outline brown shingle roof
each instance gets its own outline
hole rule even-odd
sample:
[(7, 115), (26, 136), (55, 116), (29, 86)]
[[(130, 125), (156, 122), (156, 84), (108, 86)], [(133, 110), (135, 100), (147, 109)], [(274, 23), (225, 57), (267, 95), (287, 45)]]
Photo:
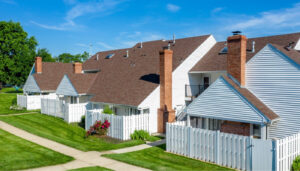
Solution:
[(254, 95), (247, 89), (246, 88), (242, 88), (238, 85), (231, 79), (227, 76), (223, 76), (224, 79), (232, 86), (254, 106), (269, 119), (272, 120), (279, 118), (279, 116), (275, 113), (267, 106)]
[(67, 74), (67, 75), (78, 94), (83, 94), (87, 93), (89, 89), (92, 85), (93, 84), (96, 77), (97, 73), (90, 73), (88, 74)]
[[(218, 42), (191, 70), (192, 71), (226, 71), (227, 69), (227, 54), (219, 54), (219, 53), (225, 46), (225, 42)], [(253, 53), (249, 51), (247, 53), (247, 61), (250, 59), (258, 52), (269, 43), (271, 44), (275, 44), (281, 47), (283, 47), (287, 46), (289, 42), (294, 42), (296, 43), (300, 38), (300, 32), (296, 33), (281, 35), (272, 36), (255, 38), (248, 38), (247, 45), (247, 49), (250, 50), (252, 49), (252, 41), (255, 41), (255, 53)]]
[(65, 74), (72, 73), (73, 71), (73, 64), (71, 63), (65, 63), (47, 62), (43, 62), (42, 65), (42, 73), (40, 74), (34, 73), (33, 75), (37, 83), (41, 90), (42, 91), (55, 91), (64, 75)]
[[(95, 69), (101, 69), (94, 83), (88, 93), (94, 95), (91, 101), (138, 106), (159, 84), (159, 51), (168, 45), (169, 41), (158, 40), (158, 41), (143, 42), (143, 48), (139, 48), (140, 44), (135, 45), (133, 48), (108, 51), (98, 53), (99, 60), (97, 62), (95, 55), (85, 62), (83, 66), (84, 71), (92, 68)], [(179, 66), (187, 57), (209, 37), (208, 35), (204, 36), (194, 37), (182, 39), (177, 39), (175, 45), (171, 44), (171, 48), (173, 51), (173, 70)], [(106, 56), (112, 53), (116, 54), (110, 59), (105, 59)], [(129, 58), (125, 57), (127, 49), (129, 52)]]

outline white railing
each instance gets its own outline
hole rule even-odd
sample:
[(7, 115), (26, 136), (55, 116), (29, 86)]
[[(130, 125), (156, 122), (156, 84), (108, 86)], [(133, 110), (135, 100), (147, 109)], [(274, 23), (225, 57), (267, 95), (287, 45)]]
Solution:
[(250, 137), (235, 135), (233, 134), (221, 133), (218, 131), (213, 131), (195, 128), (190, 127), (186, 126), (182, 123), (178, 123), (172, 124), (167, 123), (166, 138), (167, 147), (167, 151), (177, 154), (197, 159), (215, 163), (221, 165), (241, 170), (250, 170), (250, 154), (249, 149), (250, 141)]
[(108, 131), (108, 136), (119, 139), (123, 140), (127, 140), (130, 139), (130, 135), (136, 130), (143, 130), (147, 131), (151, 134), (149, 127), (149, 114), (143, 114), (128, 116), (122, 116), (106, 114), (102, 114), (102, 110), (91, 110), (86, 112), (86, 130), (88, 130), (95, 122), (101, 120), (99, 121), (105, 122), (103, 121), (108, 120), (111, 124)]
[(287, 171), (291, 170), (291, 168), (293, 161), (296, 157), (300, 155), (300, 133), (278, 140), (276, 140), (276, 170), (281, 171)]
[(22, 107), (27, 108), (25, 109), (30, 110), (41, 109), (41, 98), (46, 98), (55, 99), (56, 97), (52, 95), (17, 95), (17, 104)]

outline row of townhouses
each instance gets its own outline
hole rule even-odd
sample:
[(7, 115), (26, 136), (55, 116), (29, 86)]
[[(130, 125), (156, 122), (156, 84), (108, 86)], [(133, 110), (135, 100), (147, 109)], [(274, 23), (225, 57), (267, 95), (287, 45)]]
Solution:
[[(212, 35), (207, 35), (180, 39), (151, 41), (138, 43), (130, 48), (98, 52), (83, 63), (56, 63), (42, 62), (42, 58), (37, 57), (31, 72), (24, 86), (24, 97), (37, 96), (59, 101), (59, 105), (78, 105), (83, 104), (84, 108), (78, 116), (88, 115), (90, 110), (101, 114), (105, 105), (111, 106), (116, 116), (128, 117), (132, 116), (147, 115), (147, 130), (151, 133), (163, 133), (170, 128), (165, 124), (183, 120), (186, 126), (191, 128), (249, 137), (261, 140), (274, 140), (297, 134), (300, 130), (300, 37), (300, 33), (251, 38), (236, 33), (232, 36), (228, 37), (227, 41), (217, 42)], [(86, 122), (94, 122), (95, 118), (86, 116)], [(39, 107), (43, 109), (45, 102), (41, 102)], [(95, 119), (100, 118), (99, 114)]]

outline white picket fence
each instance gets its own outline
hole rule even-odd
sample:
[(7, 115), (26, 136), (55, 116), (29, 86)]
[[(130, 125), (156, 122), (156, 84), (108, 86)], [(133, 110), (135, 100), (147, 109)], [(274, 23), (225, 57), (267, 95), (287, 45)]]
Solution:
[(88, 130), (96, 121), (100, 121), (103, 122), (107, 119), (111, 124), (108, 130), (108, 136), (119, 139), (123, 140), (127, 140), (130, 139), (130, 135), (136, 130), (143, 130), (147, 131), (151, 134), (149, 127), (149, 114), (143, 114), (127, 116), (120, 116), (116, 115), (104, 114), (103, 115), (102, 110), (90, 110), (86, 112), (86, 130)]
[(48, 98), (52, 99), (56, 97), (52, 95), (17, 95), (17, 104), (22, 107), (27, 108), (25, 109), (30, 110), (41, 109), (41, 98)]
[(276, 140), (276, 167), (278, 171), (287, 171), (291, 170), (291, 168), (293, 161), (296, 157), (300, 155), (300, 133), (278, 140)]
[(250, 154), (249, 149), (250, 141), (250, 137), (235, 135), (233, 134), (221, 133), (218, 131), (212, 131), (185, 126), (184, 121), (179, 123), (172, 123), (174, 124), (167, 123), (166, 132), (167, 130), (166, 139), (167, 146), (166, 150), (173, 153), (209, 162), (212, 162), (224, 166), (241, 170), (250, 170)]
[(72, 104), (64, 104), (62, 100), (50, 99), (46, 98), (42, 98), (41, 101), (41, 113), (57, 117), (63, 118), (66, 122), (70, 123), (75, 122), (80, 122), (82, 116), (84, 116), (87, 109), (89, 109), (89, 105), (90, 106), (88, 103)]

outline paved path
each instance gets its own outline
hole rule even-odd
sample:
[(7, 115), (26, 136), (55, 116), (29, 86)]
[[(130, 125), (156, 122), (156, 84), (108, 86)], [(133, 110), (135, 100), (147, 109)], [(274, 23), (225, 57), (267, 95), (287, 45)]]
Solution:
[(122, 171), (127, 170), (133, 171), (138, 170), (149, 170), (143, 168), (131, 165), (121, 162), (103, 157), (100, 155), (111, 153), (122, 153), (140, 150), (165, 143), (164, 140), (158, 142), (140, 145), (132, 147), (104, 152), (100, 152), (94, 151), (84, 152), (70, 147), (53, 141), (48, 139), (37, 136), (15, 127), (4, 122), (0, 120), (0, 128), (10, 133), (32, 142), (66, 155), (73, 157), (76, 160), (63, 164), (43, 167), (29, 170), (44, 171), (61, 171), (65, 170), (85, 167), (94, 166), (99, 166), (107, 168), (118, 171), (118, 170)]

